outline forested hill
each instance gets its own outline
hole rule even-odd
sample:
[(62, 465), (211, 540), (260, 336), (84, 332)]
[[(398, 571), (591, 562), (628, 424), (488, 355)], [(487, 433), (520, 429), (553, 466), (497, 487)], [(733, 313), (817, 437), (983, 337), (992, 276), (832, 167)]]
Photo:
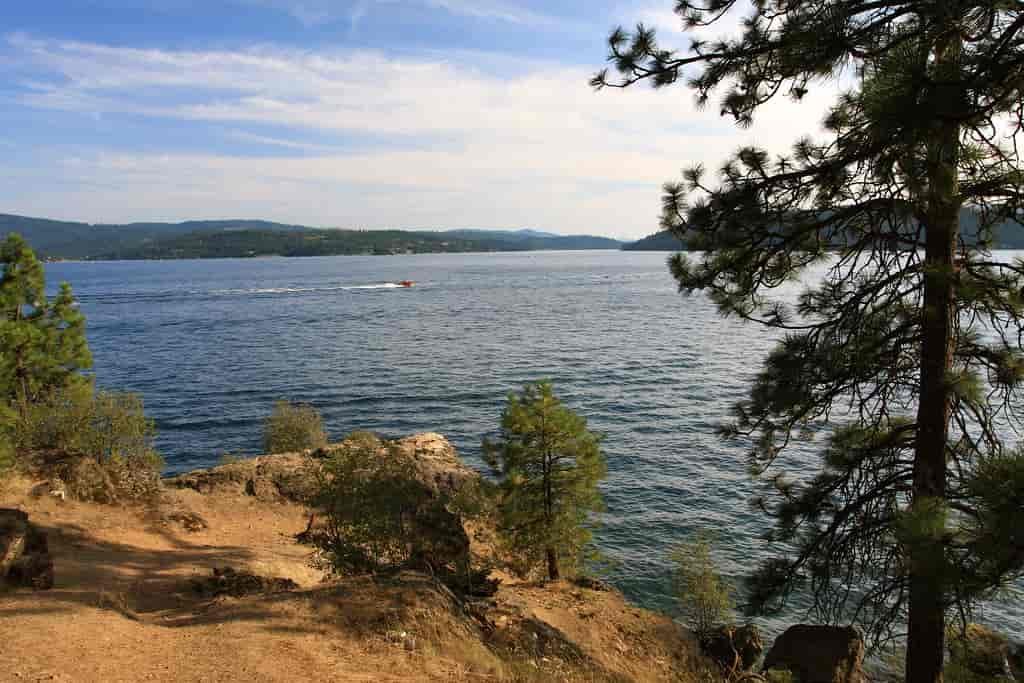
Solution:
[[(622, 246), (622, 250), (633, 251), (678, 251), (684, 249), (684, 244), (679, 238), (667, 231), (661, 231), (634, 242)], [(1024, 226), (1014, 221), (1007, 221), (996, 227), (994, 249), (1024, 250)], [(969, 241), (977, 234), (978, 222), (977, 214), (969, 209), (963, 209), (961, 213), (961, 230), (965, 238)]]
[(622, 249), (628, 251), (681, 251), (684, 247), (683, 242), (669, 231), (665, 230), (646, 237), (635, 242), (623, 245)]
[(619, 249), (622, 243), (608, 238), (589, 236), (563, 236), (531, 230), (507, 231), (470, 230), (430, 231), (324, 229), (254, 220), (224, 220), (169, 223), (91, 224), (0, 214), (0, 238), (11, 232), (21, 233), (40, 255), (49, 258), (92, 259), (134, 259), (328, 255), (341, 254), (386, 254), (432, 252), (511, 251), (554, 249)]

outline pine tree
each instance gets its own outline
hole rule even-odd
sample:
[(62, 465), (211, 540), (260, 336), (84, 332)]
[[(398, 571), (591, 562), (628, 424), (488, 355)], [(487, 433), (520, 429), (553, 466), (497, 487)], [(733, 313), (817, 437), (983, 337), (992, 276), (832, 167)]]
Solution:
[(70, 287), (63, 282), (58, 293), (51, 301), (46, 298), (43, 267), (28, 244), (17, 234), (10, 234), (0, 246), (0, 263), (3, 267), (0, 285), (0, 401), (6, 404), (6, 410), (0, 411), (7, 414), (13, 409), (23, 414), (28, 405), (44, 400), (56, 390), (89, 381), (79, 372), (92, 366), (85, 333), (85, 318), (78, 309)]
[[(1021, 574), (1024, 553), (1019, 536), (996, 519), (1022, 501), (1022, 457), (1003, 443), (1001, 424), (1018, 421), (1014, 409), (1023, 376), (1024, 262), (995, 259), (988, 252), (996, 225), (1021, 220), (1024, 181), (1016, 142), (1024, 122), (1024, 3), (1005, 0), (754, 0), (738, 37), (708, 42), (696, 37), (686, 54), (662, 49), (649, 27), (611, 33), (609, 57), (617, 76), (601, 71), (592, 84), (625, 88), (642, 80), (662, 87), (684, 79), (704, 105), (722, 87), (721, 113), (747, 126), (761, 105), (779, 95), (801, 100), (810, 89), (845, 74), (854, 85), (837, 100), (824, 121), (825, 140), (799, 139), (791, 154), (772, 159), (763, 149), (745, 147), (724, 163), (714, 180), (698, 165), (664, 188), (663, 224), (703, 256), (676, 255), (669, 264), (682, 292), (705, 291), (722, 311), (784, 332), (726, 434), (751, 439), (754, 471), (775, 474), (774, 539), (792, 550), (766, 563), (750, 582), (753, 609), (779, 608), (801, 580), (809, 580), (818, 615), (832, 621), (855, 619), (877, 643), (906, 628), (908, 681), (941, 681), (946, 614), (967, 612), (972, 604)], [(778, 474), (791, 442), (813, 438), (823, 423), (831, 427), (820, 473), (811, 480), (790, 481)], [(676, 1), (676, 11), (687, 30), (703, 29), (747, 5), (736, 0)], [(773, 290), (811, 267), (819, 267), (794, 309), (773, 301)], [(976, 224), (970, 234), (960, 234), (962, 216)], [(1004, 483), (994, 491), (980, 484), (996, 476)]]
[(501, 420), (501, 435), (498, 442), (484, 442), (485, 457), (499, 479), (499, 533), (529, 569), (545, 563), (548, 579), (558, 580), (565, 569), (576, 569), (591, 536), (592, 513), (603, 511), (603, 501), (597, 485), (606, 475), (606, 465), (600, 449), (600, 436), (588, 430), (586, 420), (565, 406), (554, 396), (551, 382), (543, 381), (525, 386), (520, 394), (510, 394)]

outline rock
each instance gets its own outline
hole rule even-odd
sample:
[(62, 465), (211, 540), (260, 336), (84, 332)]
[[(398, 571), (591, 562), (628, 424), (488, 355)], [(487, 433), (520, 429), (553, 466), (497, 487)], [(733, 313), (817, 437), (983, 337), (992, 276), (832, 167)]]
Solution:
[(37, 484), (30, 489), (29, 495), (34, 498), (52, 497), (63, 501), (67, 501), (67, 494), (66, 487), (63, 481), (57, 477)]
[(590, 576), (581, 575), (576, 577), (573, 581), (576, 585), (590, 590), (602, 592), (607, 592), (612, 590), (612, 587), (606, 582)]
[(191, 511), (183, 510), (175, 510), (168, 513), (165, 518), (168, 523), (175, 523), (181, 525), (188, 533), (194, 533), (206, 530), (209, 526), (206, 520), (199, 514)]
[(1014, 673), (1015, 678), (1019, 680), (1024, 680), (1024, 644), (1016, 643), (1010, 646), (1010, 651), (1008, 655), (1008, 659), (1011, 669)]
[(219, 491), (227, 491), (242, 492), (247, 482), (251, 479), (255, 469), (254, 461), (243, 461), (206, 469), (197, 470), (164, 479), (163, 484), (168, 487), (182, 489), (191, 489), (203, 494), (208, 494)]
[(246, 482), (245, 489), (246, 494), (254, 497), (258, 500), (265, 502), (273, 502), (281, 500), (282, 497), (276, 485), (272, 480), (261, 477), (254, 477)]
[(217, 492), (242, 493), (252, 496), (263, 502), (278, 502), (284, 500), (304, 503), (315, 490), (318, 464), (308, 454), (295, 452), (262, 456), (252, 459), (235, 462), (203, 470), (197, 470), (165, 479), (162, 483), (169, 488), (192, 489), (204, 495)]
[(13, 586), (30, 587), (39, 590), (46, 590), (52, 588), (54, 583), (54, 568), (52, 559), (49, 553), (46, 533), (30, 524), (26, 513), (20, 510), (0, 509), (0, 579)]
[(414, 435), (397, 440), (392, 444), (398, 452), (410, 457), (414, 462), (419, 481), (431, 488), (434, 492), (450, 495), (460, 490), (464, 484), (479, 477), (478, 473), (462, 463), (453, 445), (442, 435), (428, 432)]
[(306, 454), (286, 454), (282, 456), (265, 456), (257, 459), (252, 479), (247, 485), (247, 490), (251, 490), (258, 499), (265, 500), (283, 499), (301, 503), (309, 500), (315, 492), (318, 484), (317, 473), (319, 465)]
[(15, 562), (23, 554), (28, 534), (28, 514), (20, 510), (8, 509), (0, 509), (0, 578), (6, 577), (8, 572)]
[(756, 626), (750, 624), (739, 627), (731, 626), (723, 626), (716, 629), (701, 640), (701, 651), (718, 665), (724, 673), (733, 674), (752, 669), (764, 650), (764, 645)]
[(796, 625), (788, 629), (775, 640), (764, 661), (764, 669), (788, 670), (794, 674), (801, 683), (862, 683), (867, 680), (862, 666), (865, 653), (865, 645), (858, 631), (851, 627), (838, 627), (814, 625)]
[(240, 572), (230, 567), (212, 569), (212, 577), (191, 579), (191, 585), (195, 592), (207, 597), (218, 597), (224, 595), (228, 595), (232, 597), (243, 597), (247, 595), (284, 592), (296, 589), (298, 585), (291, 579), (278, 577), (264, 577), (245, 572)]
[(948, 645), (951, 658), (972, 673), (991, 679), (1003, 678), (1009, 680), (1014, 679), (1011, 663), (1011, 645), (1006, 637), (980, 624), (969, 623), (963, 633), (950, 638)]
[(10, 585), (28, 587), (38, 590), (48, 590), (53, 587), (55, 578), (53, 561), (48, 551), (45, 533), (35, 530), (35, 534), (42, 541), (35, 548), (25, 553), (15, 561), (7, 574), (6, 580)]

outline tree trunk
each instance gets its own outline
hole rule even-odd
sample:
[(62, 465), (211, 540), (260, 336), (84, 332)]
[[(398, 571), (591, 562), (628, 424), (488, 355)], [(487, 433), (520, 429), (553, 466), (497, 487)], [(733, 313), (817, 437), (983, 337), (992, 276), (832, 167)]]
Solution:
[(958, 70), (960, 39), (952, 30), (935, 48), (935, 72), (947, 85), (936, 85), (936, 128), (927, 155), (928, 190), (927, 194), (920, 388), (913, 476), (913, 509), (917, 521), (910, 553), (909, 614), (906, 666), (906, 680), (911, 683), (941, 683), (945, 640), (945, 558), (943, 540), (945, 525), (946, 452), (952, 393), (948, 378), (952, 364), (955, 316), (956, 251), (960, 208), (958, 193), (959, 126), (951, 117), (959, 107), (959, 94), (954, 75)]
[(560, 580), (560, 574), (557, 556), (555, 549), (549, 546), (546, 550), (547, 563), (548, 567), (548, 576), (550, 580), (555, 581)]

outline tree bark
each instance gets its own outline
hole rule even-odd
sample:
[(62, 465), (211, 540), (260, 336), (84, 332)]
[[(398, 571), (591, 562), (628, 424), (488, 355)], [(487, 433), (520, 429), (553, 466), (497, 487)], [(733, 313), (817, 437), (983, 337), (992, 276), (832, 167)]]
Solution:
[(546, 550), (546, 554), (548, 569), (548, 576), (550, 580), (555, 581), (560, 580), (560, 571), (556, 552), (554, 548), (548, 547)]
[(958, 180), (960, 129), (953, 117), (959, 105), (959, 89), (953, 76), (958, 70), (960, 38), (953, 30), (935, 46), (935, 72), (940, 83), (936, 86), (936, 127), (927, 155), (928, 191), (925, 211), (926, 227), (919, 406), (917, 416), (917, 438), (914, 457), (912, 508), (917, 521), (910, 553), (908, 642), (906, 660), (906, 681), (913, 683), (942, 683), (945, 639), (945, 557), (943, 539), (945, 525), (944, 506), (946, 495), (946, 454), (952, 391), (948, 379), (952, 365), (955, 317), (956, 252), (960, 207)]

